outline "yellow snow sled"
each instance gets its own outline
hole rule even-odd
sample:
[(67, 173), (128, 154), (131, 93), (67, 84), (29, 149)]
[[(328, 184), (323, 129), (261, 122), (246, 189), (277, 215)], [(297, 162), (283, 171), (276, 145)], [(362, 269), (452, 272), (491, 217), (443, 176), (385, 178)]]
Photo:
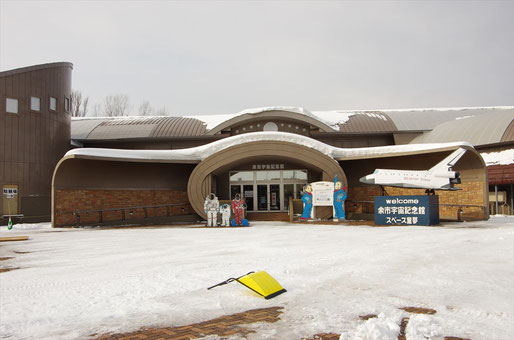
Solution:
[(208, 288), (207, 289), (209, 290), (215, 287), (227, 284), (233, 281), (236, 281), (258, 294), (266, 299), (270, 299), (287, 291), (270, 275), (264, 271), (260, 271), (258, 272), (250, 272), (244, 275), (237, 278), (230, 278), (222, 282)]

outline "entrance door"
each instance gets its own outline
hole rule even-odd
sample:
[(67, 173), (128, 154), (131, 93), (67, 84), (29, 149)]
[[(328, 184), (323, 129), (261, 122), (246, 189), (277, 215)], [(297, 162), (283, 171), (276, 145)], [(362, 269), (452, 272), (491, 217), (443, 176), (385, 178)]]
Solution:
[(237, 194), (241, 195), (241, 186), (239, 185), (231, 185), (231, 200), (233, 200)]
[(4, 185), (3, 187), (2, 202), (3, 200), (2, 209), (4, 215), (15, 215), (19, 214), (18, 209), (18, 185)]
[(243, 196), (245, 200), (245, 202), (247, 206), (247, 211), (253, 211), (254, 209), (254, 189), (253, 184), (249, 185), (243, 185)]
[(290, 198), (293, 199), (295, 198), (295, 194), (294, 189), (295, 184), (284, 184), (284, 189), (283, 204), (284, 210), (287, 210), (289, 206), (289, 200)]
[(268, 211), (268, 185), (266, 184), (261, 184), (257, 185), (257, 199), (258, 199), (257, 203), (257, 207), (258, 211)]
[(271, 184), (269, 185), (270, 197), (270, 210), (280, 210), (280, 184)]

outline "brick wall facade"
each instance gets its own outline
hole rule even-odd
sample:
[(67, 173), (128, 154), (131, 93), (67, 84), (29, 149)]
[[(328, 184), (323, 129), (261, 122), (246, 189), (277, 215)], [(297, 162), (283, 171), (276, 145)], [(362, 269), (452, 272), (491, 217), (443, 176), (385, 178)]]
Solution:
[[(139, 209), (125, 210), (125, 220), (138, 219), (150, 217), (185, 215), (195, 214), (192, 208), (189, 204), (188, 196), (186, 191), (163, 190), (93, 190), (61, 189), (55, 191), (55, 208), (54, 227), (77, 225), (76, 215), (71, 214), (74, 211), (95, 210), (102, 209), (113, 209), (131, 207), (187, 203), (186, 206), (150, 208), (146, 209)], [(84, 213), (80, 213), (80, 224), (90, 224), (113, 221), (122, 221), (123, 216), (122, 209), (111, 211), (104, 211), (101, 217), (98, 212)]]
[[(451, 191), (447, 191), (439, 190), (435, 192), (439, 197), (440, 208), (439, 213), (441, 218), (457, 218), (459, 208), (462, 209), (464, 219), (485, 219), (487, 214), (484, 208), (488, 204), (484, 200), (484, 186), (483, 182), (465, 182), (456, 186), (463, 190)], [(347, 212), (361, 213), (370, 214), (374, 214), (374, 203), (356, 203), (356, 201), (373, 201), (375, 196), (383, 195), (379, 186), (357, 186), (355, 187), (350, 187), (345, 207)], [(413, 195), (425, 195), (425, 189), (409, 189), (393, 187), (384, 187), (388, 195), (392, 196)]]

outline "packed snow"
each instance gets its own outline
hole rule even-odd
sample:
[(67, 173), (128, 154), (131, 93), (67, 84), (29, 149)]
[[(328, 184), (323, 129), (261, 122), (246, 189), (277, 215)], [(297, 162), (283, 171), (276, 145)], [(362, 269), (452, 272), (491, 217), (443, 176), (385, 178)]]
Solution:
[(99, 158), (106, 158), (123, 160), (126, 159), (132, 159), (154, 161), (164, 161), (171, 162), (175, 161), (192, 162), (199, 162), (212, 155), (218, 152), (233, 146), (260, 141), (276, 141), (293, 143), (307, 147), (318, 151), (337, 160), (379, 157), (385, 155), (393, 156), (397, 154), (424, 152), (435, 152), (439, 150), (457, 149), (459, 147), (463, 147), (474, 148), (471, 144), (464, 142), (440, 143), (413, 144), (358, 148), (340, 148), (332, 146), (308, 137), (292, 133), (282, 132), (253, 132), (229, 137), (200, 146), (185, 149), (163, 150), (137, 150), (115, 149), (93, 148), (80, 148), (71, 150), (66, 153), (66, 156), (78, 155)]
[[(341, 339), (396, 339), (401, 319), (408, 316), (407, 339), (442, 339), (445, 335), (475, 339), (514, 339), (514, 217), (494, 216), (488, 221), (449, 223), (436, 227), (380, 227), (341, 225), (293, 224), (282, 222), (253, 222), (249, 228), (196, 228), (189, 226), (150, 228), (85, 228), (51, 229), (48, 224), (17, 225), (11, 230), (1, 226), (0, 236), (28, 235), (29, 241), (0, 242), (0, 257), (13, 257), (0, 262), (0, 267), (20, 268), (0, 274), (0, 339), (88, 339), (89, 335), (133, 331), (143, 327), (170, 327), (200, 322), (224, 315), (262, 307), (284, 306), (280, 322), (252, 324), (256, 333), (248, 335), (248, 339), (298, 339), (328, 332), (341, 333)], [(270, 300), (259, 298), (236, 282), (207, 291), (207, 286), (256, 270), (266, 270), (288, 291)], [(407, 306), (436, 309), (435, 315), (416, 315), (398, 309)], [(377, 317), (364, 321), (358, 316), (376, 313)]]
[(514, 162), (514, 149), (508, 149), (510, 150), (506, 150), (497, 152), (485, 153), (481, 153), (481, 155), (485, 162), (487, 166), (496, 165), (506, 165), (513, 164)]

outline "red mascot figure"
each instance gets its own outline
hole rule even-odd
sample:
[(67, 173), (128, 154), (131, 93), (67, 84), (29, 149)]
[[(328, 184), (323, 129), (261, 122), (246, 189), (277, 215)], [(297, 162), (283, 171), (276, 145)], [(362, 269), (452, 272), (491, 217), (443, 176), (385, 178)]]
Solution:
[(236, 194), (234, 198), (231, 203), (232, 211), (233, 213), (232, 226), (235, 226), (248, 225), (247, 219), (243, 219), (244, 213), (244, 209), (246, 205), (241, 198), (240, 194)]

